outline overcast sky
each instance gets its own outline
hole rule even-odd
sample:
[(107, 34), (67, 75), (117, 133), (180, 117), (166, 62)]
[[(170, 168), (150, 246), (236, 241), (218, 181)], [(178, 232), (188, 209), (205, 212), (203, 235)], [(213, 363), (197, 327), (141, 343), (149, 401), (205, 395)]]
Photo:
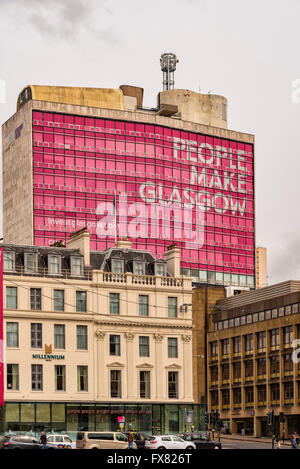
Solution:
[[(300, 106), (293, 85), (300, 87), (295, 80), (300, 79), (300, 0), (45, 0), (0, 0), (0, 80), (4, 81), (6, 89), (5, 102), (0, 103), (0, 124), (4, 122), (14, 113), (18, 94), (26, 84), (103, 87), (119, 87), (122, 83), (145, 87), (145, 106), (156, 106), (156, 93), (163, 88), (159, 60), (161, 52), (175, 52), (179, 59), (175, 76), (175, 87), (224, 95), (228, 100), (229, 129), (256, 134), (256, 186), (257, 244), (268, 248), (269, 284), (289, 279), (300, 279)], [(0, 90), (0, 102), (4, 98)]]

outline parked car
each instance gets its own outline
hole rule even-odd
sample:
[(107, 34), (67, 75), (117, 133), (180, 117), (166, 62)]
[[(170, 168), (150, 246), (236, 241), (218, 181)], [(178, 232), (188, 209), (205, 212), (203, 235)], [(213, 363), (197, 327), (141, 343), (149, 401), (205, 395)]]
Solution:
[(77, 433), (76, 442), (76, 449), (91, 449), (95, 450), (100, 449), (128, 449), (128, 440), (126, 435), (122, 433), (118, 432), (93, 432), (83, 431)]
[(167, 449), (171, 450), (176, 449), (186, 449), (191, 450), (196, 449), (196, 445), (191, 441), (186, 441), (181, 438), (177, 436), (169, 435), (163, 435), (161, 436), (153, 436), (148, 440), (145, 441), (145, 449)]
[(193, 432), (189, 433), (187, 432), (183, 434), (178, 435), (187, 442), (193, 442), (196, 446), (197, 449), (221, 449), (222, 447), (221, 443), (217, 441), (211, 440), (205, 435), (201, 433), (195, 433)]
[[(134, 439), (137, 449), (144, 449), (146, 440), (152, 439), (151, 438), (151, 436), (143, 432), (133, 432), (134, 434)], [(127, 437), (128, 439), (129, 432), (123, 432)]]
[(59, 449), (76, 449), (76, 442), (75, 442), (71, 439), (69, 435), (55, 434), (49, 434), (51, 435), (47, 435), (47, 442), (50, 443), (54, 443), (57, 447)]
[[(40, 439), (30, 435), (22, 434), (11, 436), (5, 436), (5, 440), (2, 441), (2, 449), (42, 449), (42, 444), (40, 443)], [(51, 443), (47, 443), (46, 449), (57, 449), (56, 445)]]

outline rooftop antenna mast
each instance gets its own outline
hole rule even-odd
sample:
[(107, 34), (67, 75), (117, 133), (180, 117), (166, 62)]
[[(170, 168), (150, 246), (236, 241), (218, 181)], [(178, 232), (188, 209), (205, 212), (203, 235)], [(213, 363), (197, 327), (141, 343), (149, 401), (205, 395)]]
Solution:
[(160, 58), (160, 63), (161, 69), (163, 73), (163, 89), (164, 91), (172, 89), (174, 89), (174, 73), (176, 69), (176, 65), (179, 61), (176, 55), (172, 53), (163, 53)]

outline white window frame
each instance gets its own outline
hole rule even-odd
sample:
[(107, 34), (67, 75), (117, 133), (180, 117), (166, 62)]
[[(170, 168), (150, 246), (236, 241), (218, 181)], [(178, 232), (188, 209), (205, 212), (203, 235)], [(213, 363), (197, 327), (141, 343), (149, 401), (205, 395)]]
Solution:
[[(61, 275), (61, 256), (58, 254), (50, 254), (49, 252), (48, 257), (48, 274), (51, 275)], [(51, 266), (50, 258), (52, 258), (50, 257), (58, 259), (58, 272), (51, 272), (50, 266)]]
[[(71, 276), (78, 277), (82, 277), (83, 275), (83, 258), (82, 258), (78, 256), (71, 256), (70, 264), (71, 270)], [(80, 260), (80, 273), (74, 272), (74, 261), (76, 260)], [(76, 267), (78, 267), (77, 264)]]
[[(38, 274), (38, 257), (37, 253), (33, 252), (25, 252), (24, 261), (25, 273), (35, 275), (37, 272)], [(32, 270), (32, 268), (28, 268), (28, 256), (34, 256), (35, 266)]]
[[(3, 271), (6, 272), (14, 272), (15, 270), (15, 251), (3, 251)], [(6, 269), (5, 266), (5, 261), (8, 261), (6, 257), (9, 257), (6, 255), (12, 255), (12, 259), (9, 260), (9, 262), (12, 262), (12, 268), (10, 269)]]

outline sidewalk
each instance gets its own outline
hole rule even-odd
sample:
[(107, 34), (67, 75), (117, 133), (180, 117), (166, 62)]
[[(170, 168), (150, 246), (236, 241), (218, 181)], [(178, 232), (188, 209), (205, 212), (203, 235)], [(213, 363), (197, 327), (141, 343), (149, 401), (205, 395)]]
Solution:
[[(223, 434), (222, 432), (221, 437), (221, 442), (227, 439), (230, 440), (250, 441), (260, 443), (272, 443), (272, 438), (270, 437), (255, 437), (246, 435), (234, 434)], [(287, 439), (284, 444), (286, 446), (291, 446), (291, 442)], [(215, 432), (215, 439), (217, 439), (216, 436), (217, 435)], [(282, 440), (280, 440), (281, 446), (282, 444)]]

